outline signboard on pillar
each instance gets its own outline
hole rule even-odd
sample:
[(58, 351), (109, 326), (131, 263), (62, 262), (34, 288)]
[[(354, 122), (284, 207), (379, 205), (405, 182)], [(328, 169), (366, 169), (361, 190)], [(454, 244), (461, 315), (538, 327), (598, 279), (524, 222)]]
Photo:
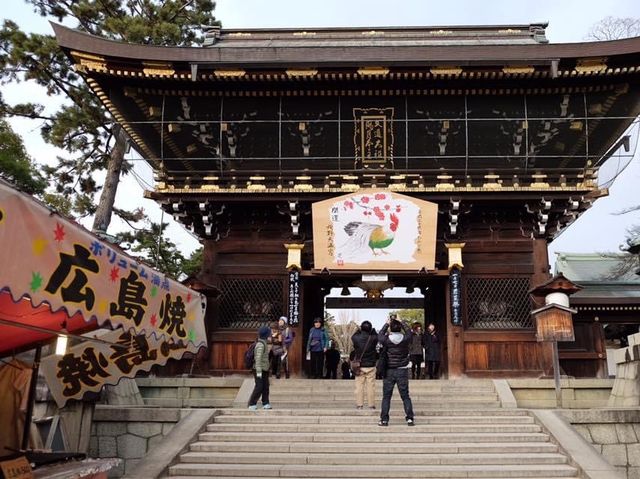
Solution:
[(438, 204), (417, 199), (386, 190), (370, 189), (318, 202), (313, 204), (314, 265), (315, 269), (344, 270), (431, 270), (435, 269), (435, 254)]
[(450, 284), (451, 310), (451, 323), (456, 326), (462, 326), (462, 294), (461, 287), (462, 289), (461, 272), (459, 268), (455, 267), (451, 269), (449, 278)]
[(288, 282), (288, 321), (291, 326), (297, 326), (300, 321), (300, 272), (296, 269), (291, 269), (288, 274), (289, 281)]

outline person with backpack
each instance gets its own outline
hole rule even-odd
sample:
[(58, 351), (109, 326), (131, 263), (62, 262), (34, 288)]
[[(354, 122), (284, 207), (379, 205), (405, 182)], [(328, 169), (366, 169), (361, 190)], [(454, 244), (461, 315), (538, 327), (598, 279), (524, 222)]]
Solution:
[(409, 395), (409, 347), (413, 333), (407, 325), (397, 320), (396, 314), (391, 313), (388, 322), (382, 327), (378, 336), (378, 340), (386, 350), (387, 358), (387, 368), (383, 383), (383, 395), (380, 419), (378, 423), (379, 426), (389, 426), (389, 412), (394, 386), (397, 385), (403, 403), (407, 425), (414, 426), (414, 415), (411, 399)]
[[(271, 334), (271, 328), (267, 326), (261, 326), (258, 331), (258, 340), (254, 343), (253, 352), (253, 370), (255, 382), (255, 386), (249, 400), (248, 409), (253, 411), (257, 410), (257, 400), (261, 397), (263, 409), (272, 409), (269, 400), (269, 362), (267, 340)], [(245, 357), (246, 360), (249, 353)]]
[(327, 351), (329, 339), (327, 332), (323, 327), (321, 318), (314, 318), (314, 326), (310, 329), (306, 350), (310, 354), (311, 366), (311, 379), (323, 379), (324, 359), (324, 354)]

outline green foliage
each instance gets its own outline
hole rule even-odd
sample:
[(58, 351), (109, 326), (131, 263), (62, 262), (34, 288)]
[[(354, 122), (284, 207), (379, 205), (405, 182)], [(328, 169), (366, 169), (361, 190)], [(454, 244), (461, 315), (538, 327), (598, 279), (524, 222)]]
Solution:
[(147, 221), (148, 224), (146, 228), (133, 231), (119, 233), (115, 235), (117, 243), (133, 255), (141, 258), (154, 268), (177, 280), (178, 280), (183, 272), (183, 264), (185, 260), (184, 256), (177, 250), (176, 245), (163, 235), (168, 223), (159, 224)]
[(336, 322), (336, 318), (325, 310), (324, 313), (323, 323), (325, 327), (328, 327)]
[[(48, 113), (43, 105), (28, 102), (10, 106), (0, 98), (0, 115), (17, 116), (40, 120), (42, 137), (51, 144), (67, 151), (68, 156), (58, 159), (58, 165), (45, 169), (48, 179), (55, 185), (57, 194), (75, 198), (67, 205), (76, 215), (90, 215), (96, 212), (95, 196), (100, 189), (93, 179), (94, 173), (105, 169), (114, 159), (110, 154), (115, 150), (121, 161), (126, 149), (122, 147), (127, 138), (118, 132), (115, 123), (61, 50), (53, 36), (23, 32), (15, 22), (6, 19), (0, 29), (0, 83), (30, 80), (45, 88), (49, 95), (64, 95), (69, 101), (56, 111)], [(199, 26), (217, 24), (213, 14), (215, 3), (210, 0), (25, 0), (41, 15), (57, 21), (65, 21), (86, 32), (119, 41), (157, 45), (194, 45), (200, 43)], [(101, 200), (109, 203), (107, 219), (100, 226), (108, 226), (114, 195), (102, 195)], [(118, 176), (132, 167), (126, 163), (116, 171)]]
[(402, 309), (400, 310), (394, 311), (399, 319), (406, 322), (410, 325), (416, 322), (420, 323), (424, 329), (425, 323), (425, 313), (423, 309)]
[(182, 264), (182, 272), (188, 276), (194, 276), (198, 274), (202, 268), (203, 262), (203, 247), (197, 249), (192, 253), (190, 257), (184, 260)]
[(18, 188), (28, 193), (42, 195), (46, 186), (46, 181), (38, 171), (34, 163), (27, 153), (22, 140), (20, 136), (13, 131), (8, 123), (4, 120), (0, 120), (0, 176), (15, 184)]

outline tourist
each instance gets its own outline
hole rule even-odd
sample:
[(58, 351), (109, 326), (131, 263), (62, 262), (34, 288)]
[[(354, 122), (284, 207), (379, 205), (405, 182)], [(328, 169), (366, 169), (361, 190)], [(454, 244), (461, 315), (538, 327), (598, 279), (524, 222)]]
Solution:
[(351, 339), (354, 347), (354, 356), (355, 360), (359, 361), (359, 370), (354, 371), (355, 377), (355, 400), (357, 409), (362, 409), (364, 405), (365, 392), (366, 390), (367, 404), (369, 408), (375, 409), (375, 393), (376, 363), (377, 359), (376, 346), (378, 342), (377, 338), (377, 334), (371, 323), (365, 320), (361, 323), (359, 331), (354, 334)]
[(423, 355), (424, 339), (421, 323), (415, 322), (412, 327), (413, 333), (409, 349), (411, 365), (412, 379), (421, 379), (421, 366), (424, 359)]
[(348, 380), (353, 378), (350, 365), (350, 362), (348, 358), (344, 358), (341, 365), (342, 379)]
[(270, 344), (271, 350), (269, 355), (271, 368), (271, 374), (278, 379), (280, 378), (280, 367), (284, 350), (283, 336), (278, 322), (273, 322), (271, 325), (271, 333), (268, 342)]
[(340, 362), (340, 351), (335, 348), (334, 340), (329, 341), (329, 347), (325, 354), (325, 358), (326, 370), (325, 379), (337, 379), (337, 372), (338, 366)]
[(257, 411), (257, 402), (259, 397), (261, 397), (263, 409), (272, 409), (269, 400), (269, 366), (267, 341), (271, 334), (271, 328), (265, 325), (259, 328), (258, 333), (258, 340), (255, 346), (254, 355), (254, 363), (253, 370), (255, 382), (254, 388), (249, 400), (249, 410)]
[(427, 372), (429, 379), (438, 379), (439, 370), (441, 358), (441, 344), (439, 336), (435, 330), (435, 326), (433, 323), (429, 323), (424, 339), (426, 356)]
[(289, 379), (290, 373), (288, 363), (288, 355), (292, 344), (295, 337), (295, 333), (292, 329), (288, 324), (288, 320), (285, 316), (281, 316), (278, 321), (278, 325), (283, 342), (283, 353), (281, 357), (281, 366), (285, 373), (285, 378)]
[(386, 374), (383, 381), (383, 394), (381, 415), (378, 426), (388, 426), (391, 398), (396, 384), (404, 406), (406, 423), (410, 426), (414, 426), (414, 416), (411, 399), (409, 395), (409, 379), (408, 375), (409, 361), (409, 347), (412, 335), (411, 329), (405, 324), (398, 321), (395, 314), (391, 314), (388, 320), (379, 333), (378, 340), (386, 350), (387, 358)]
[(306, 349), (309, 354), (310, 352), (311, 368), (311, 379), (319, 379), (323, 378), (324, 358), (324, 354), (327, 350), (329, 338), (327, 333), (322, 324), (322, 320), (319, 318), (315, 318), (313, 327), (310, 330)]

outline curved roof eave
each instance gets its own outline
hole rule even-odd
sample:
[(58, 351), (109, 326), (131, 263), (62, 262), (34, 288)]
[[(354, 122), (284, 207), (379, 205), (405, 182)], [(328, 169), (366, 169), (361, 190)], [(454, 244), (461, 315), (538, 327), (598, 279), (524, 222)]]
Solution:
[(573, 43), (497, 45), (449, 45), (389, 47), (385, 46), (349, 47), (325, 46), (236, 48), (229, 46), (223, 48), (209, 47), (173, 47), (131, 44), (102, 38), (52, 23), (58, 43), (62, 48), (97, 55), (134, 61), (148, 61), (258, 65), (278, 63), (291, 64), (348, 64), (370, 63), (383, 64), (436, 63), (441, 62), (459, 64), (467, 64), (492, 62), (511, 63), (560, 61), (581, 58), (614, 57), (624, 55), (640, 54), (640, 37), (609, 41)]

